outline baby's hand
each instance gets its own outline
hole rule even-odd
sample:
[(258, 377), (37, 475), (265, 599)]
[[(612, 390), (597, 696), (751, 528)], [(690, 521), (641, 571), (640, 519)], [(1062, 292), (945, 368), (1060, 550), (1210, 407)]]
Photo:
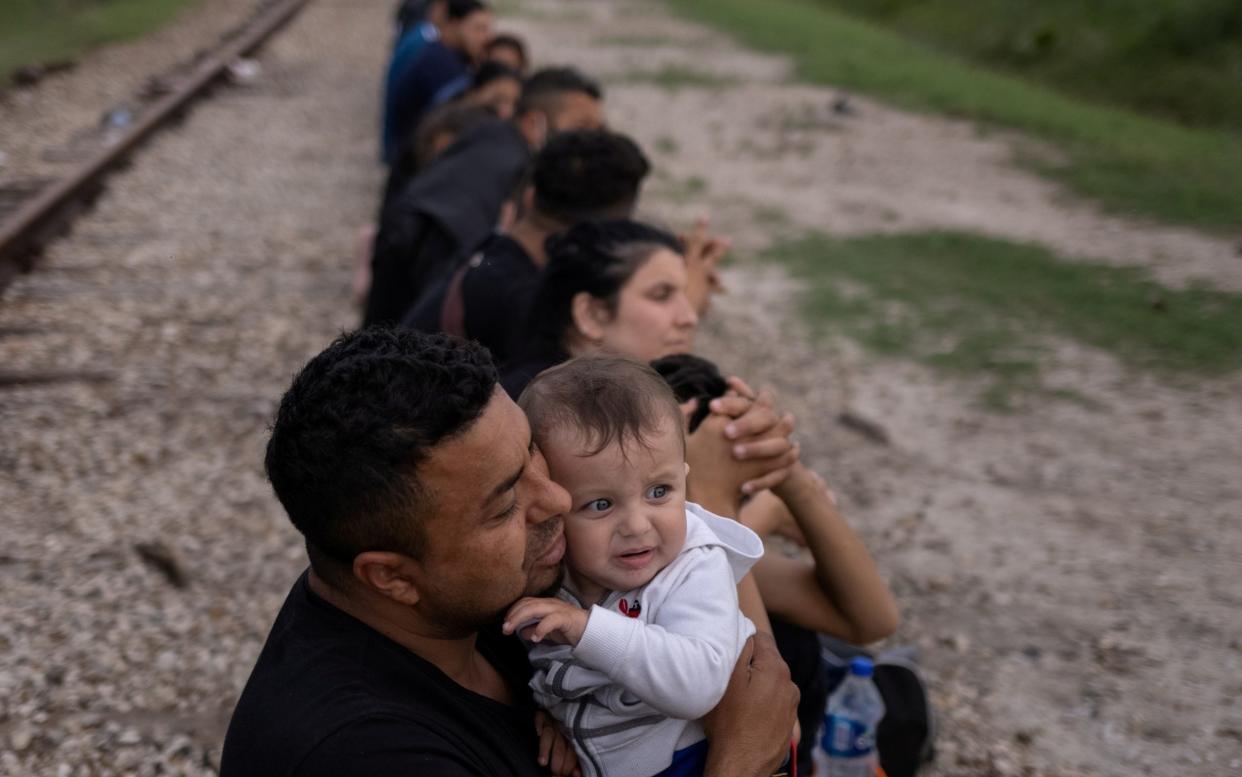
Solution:
[(537, 643), (548, 638), (557, 643), (576, 646), (583, 636), (588, 620), (588, 612), (558, 599), (527, 597), (518, 601), (507, 613), (503, 626), (503, 633), (510, 634), (521, 627), (519, 634), (522, 638)]
[(539, 738), (539, 764), (548, 767), (551, 774), (557, 777), (581, 777), (576, 750), (560, 730), (552, 717), (542, 710), (537, 710), (535, 714), (536, 731)]

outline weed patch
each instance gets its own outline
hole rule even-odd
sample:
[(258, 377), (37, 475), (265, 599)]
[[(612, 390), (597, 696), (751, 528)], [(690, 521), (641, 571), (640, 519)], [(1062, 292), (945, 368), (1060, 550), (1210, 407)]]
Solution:
[(1174, 222), (1224, 230), (1238, 230), (1242, 216), (1242, 135), (1219, 130), (1195, 129), (1070, 97), (1044, 86), (978, 67), (849, 15), (806, 0), (715, 0), (711, 3), (669, 0), (672, 8), (721, 27), (750, 45), (791, 55), (806, 80), (869, 92), (903, 106), (939, 112), (1026, 131), (1066, 152), (1064, 163), (1027, 161), (1034, 169), (1115, 210), (1139, 213)]
[(652, 84), (668, 91), (675, 91), (687, 88), (720, 89), (735, 85), (739, 82), (734, 78), (720, 75), (677, 64), (668, 64), (656, 70), (637, 70), (627, 73), (623, 78), (626, 82)]
[(112, 0), (108, 2), (84, 2), (80, 0), (4, 0), (0, 5), (0, 80), (5, 80), (18, 68), (29, 65), (42, 65), (74, 59), (91, 48), (109, 43), (138, 37), (163, 25), (196, 0)]
[(783, 262), (805, 285), (804, 308), (815, 325), (850, 336), (877, 353), (914, 359), (939, 369), (986, 378), (984, 403), (1004, 408), (1014, 392), (1041, 391), (1039, 372), (1053, 358), (1050, 344), (1056, 338), (1072, 340), (1111, 353), (1129, 366), (1167, 373), (1221, 374), (1242, 368), (1242, 296), (1204, 288), (1170, 289), (1152, 280), (1141, 270), (1062, 260), (1041, 247), (956, 232), (929, 232), (838, 239), (815, 235), (778, 245), (764, 253), (764, 258)]

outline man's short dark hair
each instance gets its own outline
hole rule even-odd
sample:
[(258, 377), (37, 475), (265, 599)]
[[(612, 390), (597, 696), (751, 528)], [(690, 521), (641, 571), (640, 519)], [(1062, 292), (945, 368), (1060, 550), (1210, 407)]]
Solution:
[(672, 391), (662, 378), (648, 365), (620, 357), (580, 357), (568, 361), (541, 373), (530, 382), (519, 398), (518, 403), (528, 417), (536, 443), (541, 444), (551, 432), (560, 429), (571, 429), (583, 435), (590, 456), (597, 454), (611, 445), (635, 442), (642, 445), (666, 423), (672, 422), (680, 432), (682, 428), (682, 414)]
[(488, 61), (481, 64), (472, 79), (470, 86), (471, 90), (477, 89), (494, 81), (505, 79), (510, 79), (522, 83), (522, 74), (505, 64), (494, 61)]
[(529, 59), (526, 46), (522, 39), (515, 35), (510, 33), (499, 33), (494, 35), (487, 45), (485, 50), (489, 54), (497, 49), (508, 48), (517, 53), (522, 64), (523, 69), (528, 65)]
[(281, 401), (266, 452), (265, 467), (272, 486), (295, 527), (304, 535), (313, 568), (325, 579), (338, 584), (347, 579), (355, 555), (369, 550), (393, 551), (417, 558), (425, 551), (422, 522), (427, 504), (415, 470), (437, 444), (467, 430), (482, 414), (498, 381), (489, 353), (479, 345), (445, 335), (430, 335), (402, 329), (370, 328), (340, 337), (302, 369)]
[(524, 84), (521, 97), (516, 108), (517, 115), (522, 115), (532, 110), (541, 110), (546, 113), (554, 113), (558, 108), (561, 100), (566, 94), (582, 93), (596, 100), (603, 99), (603, 92), (599, 84), (572, 67), (551, 67), (539, 70), (529, 77)]
[(456, 21), (463, 19), (472, 14), (479, 11), (489, 11), (490, 9), (488, 5), (480, 0), (447, 0), (446, 14), (448, 19)]
[(568, 225), (587, 219), (624, 218), (631, 215), (643, 180), (650, 170), (649, 162), (637, 145), (629, 137), (604, 130), (583, 130), (559, 133), (550, 138), (535, 158), (532, 176), (536, 210)]

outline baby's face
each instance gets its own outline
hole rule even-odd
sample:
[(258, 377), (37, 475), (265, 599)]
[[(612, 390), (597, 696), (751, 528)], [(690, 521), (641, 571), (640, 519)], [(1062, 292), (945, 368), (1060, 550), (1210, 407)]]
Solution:
[(678, 555), (685, 541), (686, 466), (680, 429), (669, 418), (656, 433), (645, 436), (646, 445), (627, 440), (623, 456), (622, 444), (614, 443), (595, 455), (586, 455), (591, 446), (575, 428), (556, 429), (541, 445), (553, 480), (569, 491), (572, 505), (563, 525), (567, 542), (566, 560), (569, 585), (587, 605), (595, 603), (608, 591), (625, 591), (646, 584)]

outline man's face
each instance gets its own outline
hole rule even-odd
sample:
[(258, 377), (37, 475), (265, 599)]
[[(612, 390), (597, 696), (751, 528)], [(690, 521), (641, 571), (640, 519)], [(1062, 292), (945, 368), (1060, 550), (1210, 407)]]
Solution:
[(477, 65), (486, 59), (486, 47), (493, 34), (493, 17), (490, 11), (478, 10), (460, 19), (450, 22), (445, 29), (445, 44), (463, 53), (469, 60)]
[(582, 92), (568, 92), (559, 98), (556, 109), (548, 114), (548, 123), (550, 134), (578, 130), (596, 130), (603, 129), (605, 125), (602, 102)]
[(544, 592), (558, 583), (565, 546), (561, 517), (570, 507), (568, 493), (549, 479), (546, 461), (532, 443), (529, 425), (517, 405), (498, 387), (482, 415), (467, 431), (436, 446), (417, 471), (431, 508), (425, 524), (426, 550), (420, 562), (419, 606), (427, 620), (450, 634), (466, 635), (497, 619), (520, 597)]

